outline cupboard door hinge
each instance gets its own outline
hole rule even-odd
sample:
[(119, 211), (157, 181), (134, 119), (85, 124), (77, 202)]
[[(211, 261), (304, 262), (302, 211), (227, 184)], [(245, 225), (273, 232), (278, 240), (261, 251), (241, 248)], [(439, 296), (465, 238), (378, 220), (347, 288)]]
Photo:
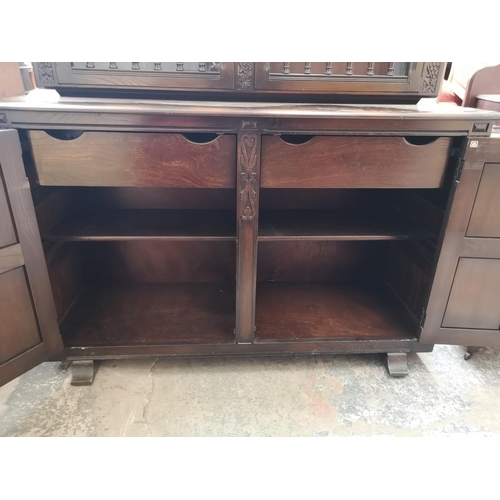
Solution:
[(426, 320), (427, 313), (425, 308), (422, 308), (421, 311), (419, 319), (420, 327), (423, 328)]
[(462, 174), (464, 162), (464, 159), (460, 157), (459, 156), (458, 160), (454, 176), (454, 180), (457, 182), (459, 182)]

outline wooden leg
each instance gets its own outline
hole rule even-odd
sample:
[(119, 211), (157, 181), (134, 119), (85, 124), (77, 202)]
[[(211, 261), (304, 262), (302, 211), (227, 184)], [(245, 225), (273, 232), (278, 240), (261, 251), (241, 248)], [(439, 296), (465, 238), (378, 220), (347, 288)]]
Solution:
[(72, 376), (71, 385), (77, 386), (86, 385), (90, 385), (93, 383), (96, 371), (97, 371), (97, 363), (92, 360), (78, 360), (72, 362)]
[(395, 377), (403, 377), (408, 375), (407, 354), (405, 353), (387, 353), (387, 363), (388, 369), (390, 376)]
[(473, 354), (479, 351), (480, 347), (476, 346), (467, 346), (466, 348), (466, 352), (464, 355), (464, 359), (467, 360), (472, 359), (470, 358), (474, 355)]

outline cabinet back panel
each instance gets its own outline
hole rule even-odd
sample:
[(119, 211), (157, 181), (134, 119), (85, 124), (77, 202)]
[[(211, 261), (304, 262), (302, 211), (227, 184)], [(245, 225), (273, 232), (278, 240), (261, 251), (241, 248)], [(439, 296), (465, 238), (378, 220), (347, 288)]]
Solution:
[(278, 242), (259, 242), (257, 276), (258, 281), (360, 281), (380, 279), (388, 247), (387, 242), (347, 242), (325, 241), (280, 241)]
[(160, 283), (219, 282), (234, 283), (236, 270), (236, 244), (232, 241), (213, 242), (209, 241), (176, 242), (164, 241), (138, 241), (84, 242), (79, 244), (83, 262), (83, 278), (86, 283), (104, 283), (108, 282), (125, 283)]
[(192, 189), (170, 188), (73, 188), (78, 204), (88, 210), (115, 209), (236, 209), (236, 194), (234, 189)]

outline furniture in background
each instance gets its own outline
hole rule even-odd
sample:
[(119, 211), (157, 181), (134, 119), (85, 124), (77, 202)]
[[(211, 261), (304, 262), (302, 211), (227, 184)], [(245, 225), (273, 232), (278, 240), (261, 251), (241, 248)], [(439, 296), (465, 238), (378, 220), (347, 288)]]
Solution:
[[(118, 357), (347, 353), (387, 353), (390, 375), (407, 375), (406, 353), (431, 351), (435, 343), (500, 346), (500, 229), (497, 218), (500, 187), (500, 139), (490, 137), (493, 123), (500, 115), (488, 110), (443, 106), (341, 104), (312, 104), (64, 97), (56, 99), (40, 90), (37, 99), (22, 97), (0, 101), (0, 163), (4, 181), (0, 194), (0, 383), (5, 383), (46, 359), (73, 360), (75, 384), (92, 383), (96, 360)], [(436, 93), (440, 83), (432, 77), (429, 84)]]

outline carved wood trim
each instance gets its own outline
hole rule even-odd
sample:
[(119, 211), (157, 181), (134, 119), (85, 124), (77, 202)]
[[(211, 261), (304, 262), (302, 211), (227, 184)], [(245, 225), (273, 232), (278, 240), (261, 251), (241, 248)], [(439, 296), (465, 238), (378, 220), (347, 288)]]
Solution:
[(52, 62), (36, 62), (40, 83), (47, 85), (52, 85), (56, 83), (55, 78), (54, 68)]
[(258, 138), (256, 133), (244, 133), (239, 141), (240, 153), (240, 216), (243, 221), (250, 221), (255, 219), (257, 207), (256, 205), (257, 199), (257, 152)]
[(439, 73), (440, 70), (441, 62), (429, 62), (426, 68), (426, 72), (423, 83), (422, 88), (422, 93), (435, 93), (437, 89)]
[(253, 62), (238, 62), (237, 65), (238, 70), (237, 71), (237, 89), (242, 90), (248, 90), (252, 89), (253, 66)]

